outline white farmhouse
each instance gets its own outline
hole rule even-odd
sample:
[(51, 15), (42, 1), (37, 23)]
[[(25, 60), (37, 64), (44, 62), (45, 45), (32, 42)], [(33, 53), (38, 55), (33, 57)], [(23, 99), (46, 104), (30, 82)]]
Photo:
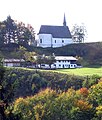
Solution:
[(56, 68), (77, 68), (77, 62), (76, 64), (77, 59), (75, 57), (71, 56), (57, 56), (55, 57), (56, 61), (54, 64)]
[[(77, 68), (77, 59), (75, 57), (71, 56), (55, 56), (56, 63), (55, 61), (55, 63), (51, 65), (51, 68), (57, 68), (57, 69), (61, 68), (65, 69), (63, 68)], [(42, 63), (41, 68), (50, 68), (49, 65), (47, 64), (43, 64)]]
[(63, 26), (57, 26), (45, 25), (41, 25), (38, 35), (39, 35), (38, 44), (37, 46), (41, 47), (45, 47), (43, 48), (48, 47), (60, 47), (70, 44), (74, 43), (73, 42), (72, 37), (69, 29), (67, 25), (66, 26), (66, 22), (65, 13), (64, 16)]
[(20, 67), (21, 65), (22, 64), (26, 61), (22, 59), (4, 59), (3, 62), (3, 66), (12, 67)]

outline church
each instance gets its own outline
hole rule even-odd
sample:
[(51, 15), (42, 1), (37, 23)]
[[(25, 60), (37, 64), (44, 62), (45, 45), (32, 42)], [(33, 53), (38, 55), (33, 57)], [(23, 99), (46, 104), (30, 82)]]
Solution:
[(64, 13), (63, 26), (59, 26), (45, 25), (41, 25), (38, 35), (38, 45), (36, 46), (45, 48), (48, 47), (53, 47), (53, 48), (57, 47), (61, 47), (66, 45), (74, 43), (73, 42), (72, 37), (68, 26), (67, 26), (65, 14)]

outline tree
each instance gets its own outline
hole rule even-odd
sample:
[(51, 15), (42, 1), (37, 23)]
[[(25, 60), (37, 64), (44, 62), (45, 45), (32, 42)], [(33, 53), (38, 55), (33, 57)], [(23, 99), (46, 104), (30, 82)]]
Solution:
[(27, 25), (28, 33), (30, 33), (29, 36), (29, 45), (36, 45), (37, 44), (35, 40), (35, 32), (33, 27), (29, 24)]
[[(6, 104), (4, 100), (5, 98), (4, 97), (4, 93), (5, 91), (2, 84), (3, 82), (4, 72), (5, 72), (4, 68), (0, 65), (0, 120), (5, 120), (6, 119), (5, 112), (5, 106)], [(0, 61), (0, 63), (1, 63), (1, 62)]]
[(102, 82), (100, 82), (102, 81), (98, 82), (98, 84), (91, 86), (90, 91), (90, 95), (89, 93), (90, 99), (94, 104), (94, 106), (101, 105), (102, 105)]
[(26, 65), (36, 66), (36, 60), (34, 56), (37, 54), (34, 52), (30, 52), (26, 51), (24, 55), (24, 58), (26, 62)]
[(24, 54), (26, 53), (27, 49), (25, 47), (21, 46), (20, 46), (17, 52), (17, 56), (18, 55), (20, 59), (24, 59)]
[(34, 52), (30, 52), (26, 50), (28, 49), (24, 48), (26, 47), (20, 46), (19, 47), (16, 52), (15, 50), (12, 54), (13, 55), (17, 58), (21, 60), (22, 59), (26, 60), (25, 61), (25, 64), (22, 64), (27, 66), (28, 65), (36, 65), (33, 63), (36, 63), (34, 56), (37, 54)]
[(0, 45), (2, 46), (4, 43), (4, 36), (6, 32), (5, 31), (5, 27), (6, 27), (4, 23), (2, 22), (0, 22)]
[(53, 54), (54, 55), (46, 56), (46, 59), (45, 64), (48, 64), (51, 69), (51, 66), (54, 62), (55, 64), (56, 59), (55, 61), (55, 55)]
[(45, 63), (44, 62), (44, 59), (45, 55), (37, 55), (36, 59), (36, 63), (40, 65), (40, 69), (41, 68), (41, 64)]
[(16, 43), (22, 45), (35, 45), (36, 47), (35, 33), (34, 28), (29, 24), (26, 26), (23, 22), (19, 22), (19, 23), (11, 18), (11, 16), (8, 16), (7, 19), (2, 22), (0, 22), (0, 42), (1, 46), (3, 44)]
[(84, 25), (81, 25), (79, 26), (75, 24), (73, 27), (72, 31), (71, 32), (73, 41), (76, 43), (80, 43), (84, 42), (86, 34), (86, 29)]
[[(7, 82), (9, 81), (4, 80), (4, 76), (6, 69), (2, 66), (2, 62), (0, 62), (1, 63), (0, 66), (0, 120), (6, 120), (7, 119), (7, 115), (6, 115), (5, 111), (9, 105), (9, 102), (10, 104), (13, 98), (14, 92), (13, 94), (14, 91), (13, 90), (14, 86), (12, 85), (11, 81)], [(10, 116), (12, 116), (11, 113)]]
[(34, 29), (31, 25), (27, 24), (29, 25), (25, 26), (26, 25), (22, 22), (18, 22), (20, 23), (16, 23), (17, 29), (17, 33), (18, 43), (22, 45), (30, 45), (35, 44), (35, 33)]
[(11, 19), (11, 16), (8, 16), (6, 20), (4, 21), (3, 22), (5, 26), (5, 32), (6, 32), (4, 36), (4, 42), (5, 44), (12, 43), (16, 43), (17, 41), (16, 33), (17, 29), (17, 27), (13, 19)]
[[(14, 115), (16, 116), (13, 115), (12, 110), (12, 104), (14, 97), (14, 90), (16, 89), (16, 85), (12, 80), (7, 78), (5, 80), (5, 76), (6, 70), (3, 66), (2, 61), (0, 61), (1, 65), (0, 63), (0, 120), (19, 120), (18, 116)], [(9, 113), (7, 109), (10, 108), (9, 111)]]
[(49, 56), (45, 56), (44, 54), (42, 55), (38, 55), (36, 59), (37, 64), (40, 64), (40, 68), (41, 68), (41, 64), (48, 64), (51, 69), (51, 65), (56, 61), (55, 59), (55, 55), (54, 54)]
[(98, 117), (99, 120), (102, 120), (102, 105), (101, 105), (97, 107), (96, 108), (96, 113)]

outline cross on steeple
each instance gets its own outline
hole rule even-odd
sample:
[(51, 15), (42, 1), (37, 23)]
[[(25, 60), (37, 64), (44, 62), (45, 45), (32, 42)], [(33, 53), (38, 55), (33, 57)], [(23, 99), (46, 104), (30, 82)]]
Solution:
[(63, 25), (64, 26), (66, 26), (66, 21), (65, 12), (64, 14)]

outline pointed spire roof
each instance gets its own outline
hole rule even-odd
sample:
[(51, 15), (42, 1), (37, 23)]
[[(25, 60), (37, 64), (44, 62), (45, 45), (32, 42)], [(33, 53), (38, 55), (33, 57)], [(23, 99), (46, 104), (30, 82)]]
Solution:
[(66, 21), (65, 12), (64, 14), (63, 25), (64, 26), (66, 26)]

